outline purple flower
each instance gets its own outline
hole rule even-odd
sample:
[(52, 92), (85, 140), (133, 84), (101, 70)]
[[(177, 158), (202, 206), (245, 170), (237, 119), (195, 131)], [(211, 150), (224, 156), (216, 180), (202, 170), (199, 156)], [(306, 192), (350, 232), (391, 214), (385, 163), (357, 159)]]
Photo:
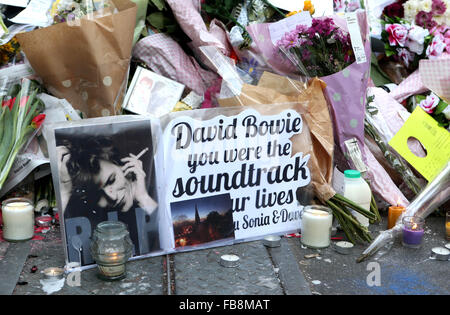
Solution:
[(309, 60), (311, 56), (311, 52), (307, 49), (304, 49), (302, 52), (302, 58), (305, 60)]
[(433, 20), (433, 13), (431, 12), (420, 11), (416, 16), (415, 21), (416, 25), (426, 28), (429, 30), (430, 30), (437, 25), (437, 22)]
[(443, 15), (446, 11), (446, 4), (441, 0), (432, 0), (432, 12), (437, 15)]
[(296, 46), (299, 40), (298, 35), (298, 34), (295, 29), (294, 31), (288, 32), (277, 42), (277, 46), (282, 47), (284, 47), (288, 49)]

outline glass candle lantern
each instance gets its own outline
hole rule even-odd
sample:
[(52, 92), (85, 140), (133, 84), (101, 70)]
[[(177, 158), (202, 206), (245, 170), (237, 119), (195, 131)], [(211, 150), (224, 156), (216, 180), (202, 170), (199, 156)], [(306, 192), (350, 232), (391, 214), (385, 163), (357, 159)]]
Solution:
[(2, 202), (3, 231), (3, 238), (8, 241), (13, 242), (18, 242), (32, 239), (34, 232), (34, 205), (29, 199), (23, 198), (10, 198)]
[(333, 216), (332, 215), (331, 209), (323, 206), (313, 205), (305, 207), (302, 212), (301, 219), (301, 243), (306, 246), (312, 248), (327, 248), (330, 244), (331, 232)]
[(98, 224), (93, 234), (91, 246), (91, 253), (98, 266), (99, 272), (98, 276), (104, 280), (118, 280), (123, 279), (126, 275), (126, 263), (131, 256), (133, 245), (129, 236), (129, 233), (125, 224), (118, 221), (105, 221)]
[(402, 219), (403, 226), (402, 229), (402, 242), (405, 247), (414, 248), (420, 248), (424, 234), (424, 219), (422, 218), (410, 216), (407, 216)]

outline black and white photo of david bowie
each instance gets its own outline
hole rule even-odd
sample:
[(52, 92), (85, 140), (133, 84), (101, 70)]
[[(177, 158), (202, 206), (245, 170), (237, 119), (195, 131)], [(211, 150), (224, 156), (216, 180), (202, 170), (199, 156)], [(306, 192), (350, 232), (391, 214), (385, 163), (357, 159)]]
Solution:
[(81, 261), (82, 266), (94, 263), (89, 248), (91, 234), (99, 222), (110, 220), (119, 220), (127, 225), (134, 247), (133, 256), (140, 256), (161, 250), (158, 226), (159, 215), (156, 193), (151, 127), (149, 121), (139, 121), (122, 122), (55, 129), (56, 156), (58, 163), (59, 187), (69, 263)]

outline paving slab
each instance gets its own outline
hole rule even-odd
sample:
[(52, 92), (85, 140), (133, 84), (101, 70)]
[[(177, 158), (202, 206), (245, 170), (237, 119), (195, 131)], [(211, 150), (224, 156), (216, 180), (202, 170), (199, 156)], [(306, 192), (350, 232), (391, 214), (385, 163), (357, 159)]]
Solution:
[[(403, 247), (399, 238), (395, 241), (391, 250), (382, 255), (377, 254), (360, 263), (356, 263), (356, 260), (367, 246), (356, 245), (352, 253), (348, 255), (339, 254), (330, 247), (322, 250), (309, 249), (301, 245), (299, 238), (293, 238), (288, 240), (298, 264), (309, 284), (313, 294), (332, 295), (376, 295), (450, 295), (450, 262), (430, 259), (431, 249), (437, 246), (443, 246), (447, 243), (444, 230), (445, 218), (431, 216), (426, 219), (425, 234), (421, 248), (416, 250)], [(387, 218), (383, 216), (383, 222), (377, 225), (371, 225), (371, 229), (376, 236), (378, 231), (385, 230)], [(304, 257), (310, 254), (321, 254), (317, 257), (310, 259)], [(379, 269), (379, 277), (375, 274)]]
[(11, 295), (18, 281), (24, 264), (27, 259), (30, 249), (30, 241), (27, 242), (11, 243), (8, 245), (4, 255), (0, 261), (0, 295)]
[[(210, 249), (181, 253), (177, 253), (174, 258), (175, 278), (176, 294), (181, 295), (280, 295), (285, 293), (282, 286), (267, 250), (260, 240), (255, 242), (243, 243)], [(226, 254), (235, 254), (240, 258), (238, 267), (229, 268), (219, 265), (220, 257)]]
[[(119, 281), (111, 282), (103, 281), (97, 278), (97, 268), (86, 270), (81, 272), (81, 276), (79, 282), (80, 286), (70, 286), (67, 277), (61, 290), (51, 293), (54, 295), (119, 295), (162, 295), (165, 290), (163, 283), (164, 274), (163, 263), (165, 256), (160, 257), (154, 257), (133, 261), (127, 262), (127, 277)], [(64, 267), (65, 261), (63, 248), (60, 236), (59, 228), (49, 232), (44, 241), (32, 241), (30, 253), (21, 273), (20, 280), (27, 283), (26, 285), (16, 285), (14, 292), (15, 295), (40, 295), (50, 293), (42, 282), (43, 278), (41, 271), (49, 267)], [(32, 273), (33, 266), (37, 267), (37, 271)], [(76, 278), (72, 278), (72, 283), (77, 284)]]
[(267, 248), (268, 251), (276, 268), (278, 269), (278, 275), (284, 289), (285, 294), (290, 295), (311, 295), (311, 291), (309, 285), (304, 276), (297, 263), (294, 255), (287, 239), (282, 237), (281, 242), (281, 246), (272, 248)]

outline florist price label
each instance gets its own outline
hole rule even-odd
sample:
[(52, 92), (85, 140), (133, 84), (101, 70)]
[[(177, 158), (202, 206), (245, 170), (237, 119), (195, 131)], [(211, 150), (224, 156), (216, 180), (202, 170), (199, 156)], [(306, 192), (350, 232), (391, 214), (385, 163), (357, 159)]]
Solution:
[[(202, 217), (230, 218), (227, 222), (223, 218), (221, 230), (234, 232), (221, 237), (240, 239), (296, 230), (300, 227), (300, 209), (296, 197), (296, 190), (310, 183), (310, 172), (308, 166), (309, 155), (304, 156), (302, 152), (292, 155), (292, 147), (291, 137), (302, 132), (303, 122), (301, 116), (296, 111), (288, 110), (274, 116), (263, 116), (254, 110), (245, 110), (238, 115), (229, 117), (222, 116), (206, 121), (200, 121), (187, 117), (181, 117), (172, 121), (167, 128), (164, 136), (168, 149), (166, 153), (172, 160), (166, 170), (167, 178), (167, 203), (170, 207), (174, 228), (175, 247), (181, 247), (186, 242), (196, 243), (192, 240), (186, 240), (181, 228), (176, 223), (182, 224), (190, 218), (200, 222)], [(210, 239), (206, 236), (198, 236), (197, 242)]]
[(355, 55), (356, 63), (358, 64), (365, 63), (367, 60), (362, 40), (361, 33), (356, 12), (352, 12), (350, 13), (346, 13), (345, 16), (347, 23), (348, 29), (351, 39), (352, 47)]

